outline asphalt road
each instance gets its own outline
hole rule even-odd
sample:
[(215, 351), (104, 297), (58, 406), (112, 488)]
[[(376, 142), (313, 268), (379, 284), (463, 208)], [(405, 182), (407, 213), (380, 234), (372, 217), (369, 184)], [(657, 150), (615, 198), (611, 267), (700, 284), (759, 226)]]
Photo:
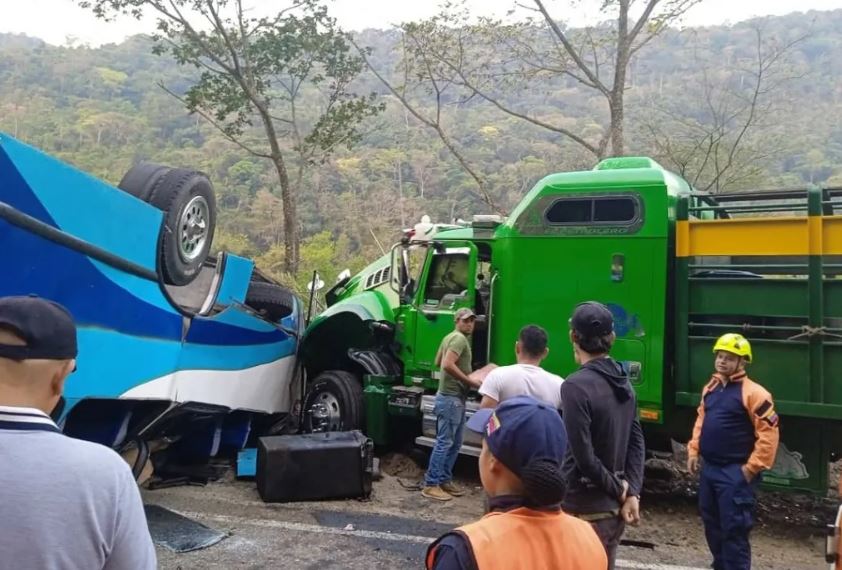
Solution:
[[(421, 524), (415, 519), (389, 516), (352, 514), (342, 511), (316, 510), (306, 517), (290, 516), (291, 512), (275, 511), (268, 518), (237, 515), (187, 512), (182, 513), (211, 527), (229, 532), (230, 536), (214, 546), (196, 552), (177, 554), (159, 548), (160, 568), (198, 569), (211, 568), (286, 568), (299, 570), (395, 568), (422, 568), (425, 550), (430, 542), (452, 526), (433, 522)], [(630, 547), (621, 547), (617, 568), (659, 570), (702, 570), (702, 567), (661, 563), (653, 560), (652, 553), (645, 555)], [(317, 521), (312, 523), (295, 520), (310, 517)]]
[[(253, 481), (237, 481), (230, 472), (225, 480), (202, 487), (180, 487), (143, 492), (147, 505), (158, 505), (226, 534), (224, 539), (205, 549), (178, 554), (158, 545), (159, 567), (165, 569), (227, 569), (232, 568), (314, 570), (331, 569), (421, 569), (427, 546), (445, 531), (481, 517), (485, 497), (479, 485), (475, 460), (457, 462), (456, 477), (468, 493), (445, 504), (423, 498), (418, 491), (409, 489), (419, 480), (423, 471), (406, 456), (395, 454), (383, 458), (384, 478), (374, 484), (373, 494), (368, 501), (348, 500), (271, 504), (261, 502)], [(624, 538), (638, 546), (620, 546), (618, 568), (629, 570), (702, 570), (710, 567), (710, 559), (693, 494), (684, 489), (692, 482), (679, 479), (659, 491), (655, 481), (648, 481), (642, 502), (642, 524), (626, 530)], [(752, 536), (754, 570), (803, 570), (825, 568), (823, 522), (830, 515), (816, 508), (822, 503), (802, 498), (795, 500), (761, 494), (760, 515)]]
[[(479, 515), (482, 508), (481, 496), (476, 488), (459, 503), (434, 504), (401, 487), (396, 478), (392, 477), (376, 484), (373, 500), (366, 502), (352, 500), (268, 505), (260, 501), (252, 483), (239, 481), (212, 484), (205, 488), (185, 487), (144, 493), (145, 503), (162, 506), (227, 534), (226, 538), (211, 547), (187, 553), (175, 553), (158, 546), (160, 569), (198, 569), (261, 568), (307, 570), (337, 569), (422, 568), (425, 551), (429, 543), (444, 532)], [(632, 570), (700, 570), (707, 567), (705, 555), (681, 547), (659, 545), (655, 549), (620, 546), (618, 567)]]

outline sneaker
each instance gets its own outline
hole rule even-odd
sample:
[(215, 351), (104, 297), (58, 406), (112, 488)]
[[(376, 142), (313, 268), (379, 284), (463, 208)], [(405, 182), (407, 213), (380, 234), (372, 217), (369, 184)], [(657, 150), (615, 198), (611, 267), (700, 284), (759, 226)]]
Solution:
[(424, 497), (435, 500), (444, 502), (452, 500), (453, 497), (448, 493), (443, 490), (441, 486), (427, 486), (422, 489), (421, 493)]
[(459, 497), (465, 495), (467, 491), (457, 486), (454, 482), (450, 481), (440, 485), (440, 488), (450, 495), (455, 497)]

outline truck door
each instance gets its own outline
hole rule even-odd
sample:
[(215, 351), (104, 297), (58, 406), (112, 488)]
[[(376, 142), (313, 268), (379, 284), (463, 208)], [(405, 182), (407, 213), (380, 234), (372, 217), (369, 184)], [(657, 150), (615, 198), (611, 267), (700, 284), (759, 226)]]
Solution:
[(430, 248), (416, 295), (414, 306), (410, 309), (411, 317), (415, 324), (414, 361), (416, 370), (432, 372), (436, 370), (435, 357), (440, 343), (444, 336), (454, 329), (454, 314), (459, 308), (468, 307), (474, 309), (475, 303), (475, 284), (477, 268), (477, 248), (472, 242), (449, 242), (445, 245)]

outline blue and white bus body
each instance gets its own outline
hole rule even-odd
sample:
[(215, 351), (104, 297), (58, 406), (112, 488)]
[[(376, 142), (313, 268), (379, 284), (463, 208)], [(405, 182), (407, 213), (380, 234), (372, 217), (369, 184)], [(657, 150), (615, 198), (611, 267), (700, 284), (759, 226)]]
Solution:
[[(65, 394), (67, 406), (61, 419), (103, 443), (118, 447), (127, 433), (144, 433), (166, 418), (168, 411), (181, 405), (198, 405), (203, 411), (238, 412), (265, 414), (290, 413), (294, 402), (297, 340), (303, 327), (301, 304), (296, 300), (293, 312), (275, 324), (245, 305), (246, 292), (252, 279), (262, 279), (251, 260), (224, 253), (205, 266), (195, 286), (175, 287), (164, 285), (157, 264), (163, 211), (0, 132), (0, 296), (34, 294), (57, 301), (68, 308), (77, 322), (79, 343), (78, 370), (67, 379)], [(178, 303), (174, 299), (191, 297), (191, 287), (200, 291), (192, 293), (193, 303)]]

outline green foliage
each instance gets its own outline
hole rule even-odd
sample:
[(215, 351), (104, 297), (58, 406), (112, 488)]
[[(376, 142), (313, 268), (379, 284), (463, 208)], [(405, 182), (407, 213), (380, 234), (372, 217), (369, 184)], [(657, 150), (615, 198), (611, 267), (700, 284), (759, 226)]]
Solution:
[[(241, 1), (223, 0), (79, 0), (79, 4), (102, 18), (128, 13), (138, 18), (145, 14), (155, 16), (157, 24), (152, 51), (157, 55), (169, 55), (181, 66), (193, 68), (198, 75), (180, 92), (161, 83), (162, 87), (183, 103), (189, 112), (205, 118), (224, 135), (254, 157), (269, 160), (275, 169), (283, 205), (284, 223), (285, 271), (295, 275), (299, 265), (298, 197), (305, 169), (316, 163), (325, 161), (340, 147), (351, 149), (360, 139), (359, 124), (383, 111), (383, 104), (376, 102), (374, 95), (359, 96), (348, 89), (363, 69), (363, 59), (351, 50), (345, 34), (339, 29), (320, 0), (297, 0), (271, 17), (251, 17)], [(97, 67), (108, 85), (119, 84), (125, 74)], [(289, 171), (290, 166), (297, 166), (297, 175), (291, 179)], [(240, 205), (242, 196), (228, 201)]]
[(366, 260), (360, 256), (348, 256), (347, 252), (349, 247), (348, 239), (345, 235), (336, 240), (329, 231), (322, 231), (304, 240), (301, 247), (302, 263), (298, 274), (294, 276), (284, 272), (284, 248), (275, 245), (254, 258), (261, 269), (296, 292), (303, 299), (308, 299), (309, 295), (308, 284), (312, 281), (314, 272), (318, 273), (320, 279), (329, 287), (333, 284), (341, 271), (347, 268), (356, 273), (366, 265)]
[[(340, 141), (324, 163), (315, 137), (312, 141), (316, 165), (303, 169), (297, 193), (302, 266), (295, 279), (285, 277), (284, 221), (277, 174), (270, 162), (245, 152), (202, 117), (188, 112), (156, 84), (161, 83), (182, 94), (200, 79), (200, 70), (151, 54), (151, 39), (140, 37), (100, 48), (50, 46), (36, 40), (0, 34), (0, 129), (116, 185), (130, 166), (142, 160), (201, 169), (211, 177), (218, 197), (219, 225), (213, 250), (226, 249), (258, 259), (259, 266), (303, 291), (315, 268), (329, 287), (343, 268), (358, 269), (392, 245), (403, 227), (412, 226), (424, 213), (441, 222), (490, 211), (475, 195), (473, 181), (443, 148), (440, 140), (410, 115), (369, 74), (360, 74), (346, 86), (349, 93), (380, 92), (374, 103), (387, 105), (383, 113), (360, 122), (361, 141), (349, 150)], [(772, 156), (740, 160), (730, 190), (842, 182), (842, 60), (842, 11), (764, 19), (764, 37), (779, 44), (807, 35), (791, 52), (786, 69), (787, 79), (764, 97), (771, 107), (748, 141), (751, 152), (775, 150)], [(668, 142), (686, 144), (692, 126), (709, 124), (703, 86), (707, 83), (731, 88), (738, 95), (758, 46), (753, 29), (748, 23), (679, 32), (667, 29), (632, 61), (626, 103), (628, 154), (651, 155), (664, 164), (670, 164), (646, 127), (656, 118)], [(498, 112), (479, 99), (445, 93), (441, 120), (474, 165), (480, 166), (493, 200), (508, 211), (538, 179), (551, 172), (593, 167), (594, 157), (565, 138)], [(499, 91), (507, 106), (530, 111), (594, 140), (602, 136), (606, 117), (600, 98), (576, 86), (575, 80), (561, 78)], [(370, 30), (355, 37), (358, 44), (372, 47), (370, 58), (379, 69), (394, 70), (393, 80), (404, 70), (395, 68), (400, 39), (395, 33)], [(329, 102), (322, 89), (306, 88), (296, 110), (308, 135)], [(278, 138), (284, 150), (295, 156), (296, 134), (283, 128)], [(246, 142), (260, 141), (260, 128), (245, 126)], [(428, 111), (428, 100), (420, 93), (409, 96)]]

